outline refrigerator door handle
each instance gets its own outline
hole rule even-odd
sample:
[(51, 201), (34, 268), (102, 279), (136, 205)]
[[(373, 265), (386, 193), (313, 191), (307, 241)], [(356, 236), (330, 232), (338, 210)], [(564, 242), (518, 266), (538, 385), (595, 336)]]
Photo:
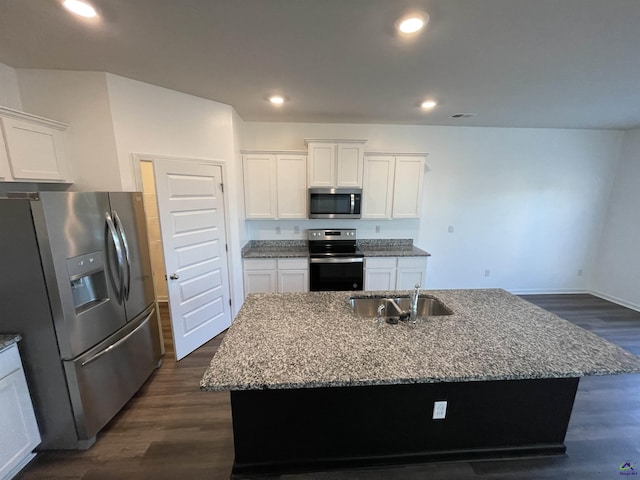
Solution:
[(118, 302), (122, 303), (124, 296), (124, 264), (122, 246), (113, 220), (109, 212), (105, 212), (106, 223), (108, 227), (115, 249), (118, 262), (118, 279), (119, 283), (117, 292)]
[(124, 282), (124, 286), (123, 297), (127, 299), (129, 298), (131, 279), (130, 251), (127, 239), (125, 232), (124, 227), (116, 211), (113, 210), (114, 223), (122, 241), (124, 248), (124, 257), (126, 269), (126, 282)]
[(135, 329), (130, 332), (125, 336), (98, 353), (81, 363), (81, 366), (84, 366), (98, 359), (112, 350), (116, 348), (121, 344), (127, 341), (128, 337), (129, 338), (146, 325), (155, 312), (155, 307), (150, 312), (140, 324)]

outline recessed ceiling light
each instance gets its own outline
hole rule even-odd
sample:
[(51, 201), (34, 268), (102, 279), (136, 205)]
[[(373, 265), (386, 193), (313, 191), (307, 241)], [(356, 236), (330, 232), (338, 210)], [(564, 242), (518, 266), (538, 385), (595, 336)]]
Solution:
[(421, 103), (421, 108), (424, 110), (430, 110), (434, 108), (437, 104), (438, 103), (434, 100), (427, 100)]
[(64, 7), (73, 13), (87, 18), (94, 18), (97, 14), (94, 8), (89, 4), (80, 0), (64, 0), (63, 5)]
[(415, 14), (403, 18), (399, 20), (397, 29), (404, 34), (410, 34), (415, 33), (421, 30), (428, 23), (429, 16), (425, 14), (421, 14), (419, 15)]
[(282, 96), (278, 95), (274, 95), (270, 97), (269, 96), (269, 101), (273, 104), (278, 106), (283, 104), (284, 103), (284, 99)]

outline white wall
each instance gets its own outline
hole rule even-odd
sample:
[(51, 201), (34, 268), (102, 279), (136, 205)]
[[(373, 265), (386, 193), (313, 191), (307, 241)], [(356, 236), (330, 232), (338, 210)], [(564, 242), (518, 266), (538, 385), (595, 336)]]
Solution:
[[(307, 124), (246, 122), (244, 128), (244, 149), (304, 149), (304, 138), (340, 138), (367, 139), (366, 150), (386, 152), (428, 152), (424, 186), (423, 217), (415, 228), (405, 220), (382, 222), (379, 238), (388, 238), (389, 229), (414, 234), (414, 244), (430, 252), (427, 282), (428, 288), (471, 288), (500, 287), (516, 292), (557, 292), (584, 291), (593, 269), (600, 229), (603, 223), (620, 147), (622, 131), (444, 127), (387, 125)], [(276, 223), (247, 221), (250, 237), (275, 238), (272, 233)], [(361, 238), (375, 238), (372, 226), (381, 222), (355, 221)], [(291, 236), (292, 228), (284, 229), (290, 222), (282, 222), (283, 228), (282, 239)], [(449, 224), (454, 227), (454, 233), (448, 233)]]
[(228, 235), (231, 285), (233, 294), (234, 314), (242, 303), (242, 272), (240, 252), (241, 234), (238, 218), (238, 199), (242, 192), (240, 187), (242, 180), (238, 175), (238, 149), (236, 140), (235, 113), (230, 106), (107, 73), (107, 83), (119, 166), (124, 190), (136, 190), (132, 159), (134, 153), (185, 158), (216, 160), (224, 162), (225, 201), (228, 217), (227, 231)]
[(594, 291), (603, 297), (640, 310), (640, 140), (640, 128), (624, 133), (620, 162), (615, 179), (599, 249), (597, 267), (592, 286)]
[(113, 190), (118, 191), (122, 189), (121, 177), (116, 154), (114, 132), (107, 89), (106, 74), (98, 72), (82, 72), (24, 69), (17, 69), (18, 77), (23, 106), (25, 111), (70, 124), (66, 134), (66, 143), (73, 181), (72, 190)]
[(22, 110), (22, 105), (18, 82), (17, 73), (15, 69), (8, 65), (0, 63), (0, 106), (3, 106), (18, 110)]

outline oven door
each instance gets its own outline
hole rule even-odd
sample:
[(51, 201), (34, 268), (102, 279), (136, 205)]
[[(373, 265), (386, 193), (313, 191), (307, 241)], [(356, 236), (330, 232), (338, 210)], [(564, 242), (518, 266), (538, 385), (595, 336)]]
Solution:
[(323, 258), (310, 258), (310, 291), (352, 291), (363, 290), (363, 258), (359, 257), (325, 257)]

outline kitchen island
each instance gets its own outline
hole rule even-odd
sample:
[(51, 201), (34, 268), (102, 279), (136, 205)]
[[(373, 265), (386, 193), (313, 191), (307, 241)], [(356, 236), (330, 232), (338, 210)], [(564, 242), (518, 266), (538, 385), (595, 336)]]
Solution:
[[(640, 359), (611, 343), (548, 312), (502, 290), (445, 290), (425, 292), (441, 300), (454, 314), (420, 319), (415, 326), (402, 322), (394, 326), (354, 315), (349, 303), (350, 296), (384, 296), (389, 292), (317, 292), (294, 294), (250, 294), (201, 381), (202, 390), (231, 390), (236, 455), (234, 475), (380, 464), (464, 458), (481, 458), (561, 453), (579, 376), (640, 372)], [(445, 419), (432, 419), (435, 401), (447, 401)]]

